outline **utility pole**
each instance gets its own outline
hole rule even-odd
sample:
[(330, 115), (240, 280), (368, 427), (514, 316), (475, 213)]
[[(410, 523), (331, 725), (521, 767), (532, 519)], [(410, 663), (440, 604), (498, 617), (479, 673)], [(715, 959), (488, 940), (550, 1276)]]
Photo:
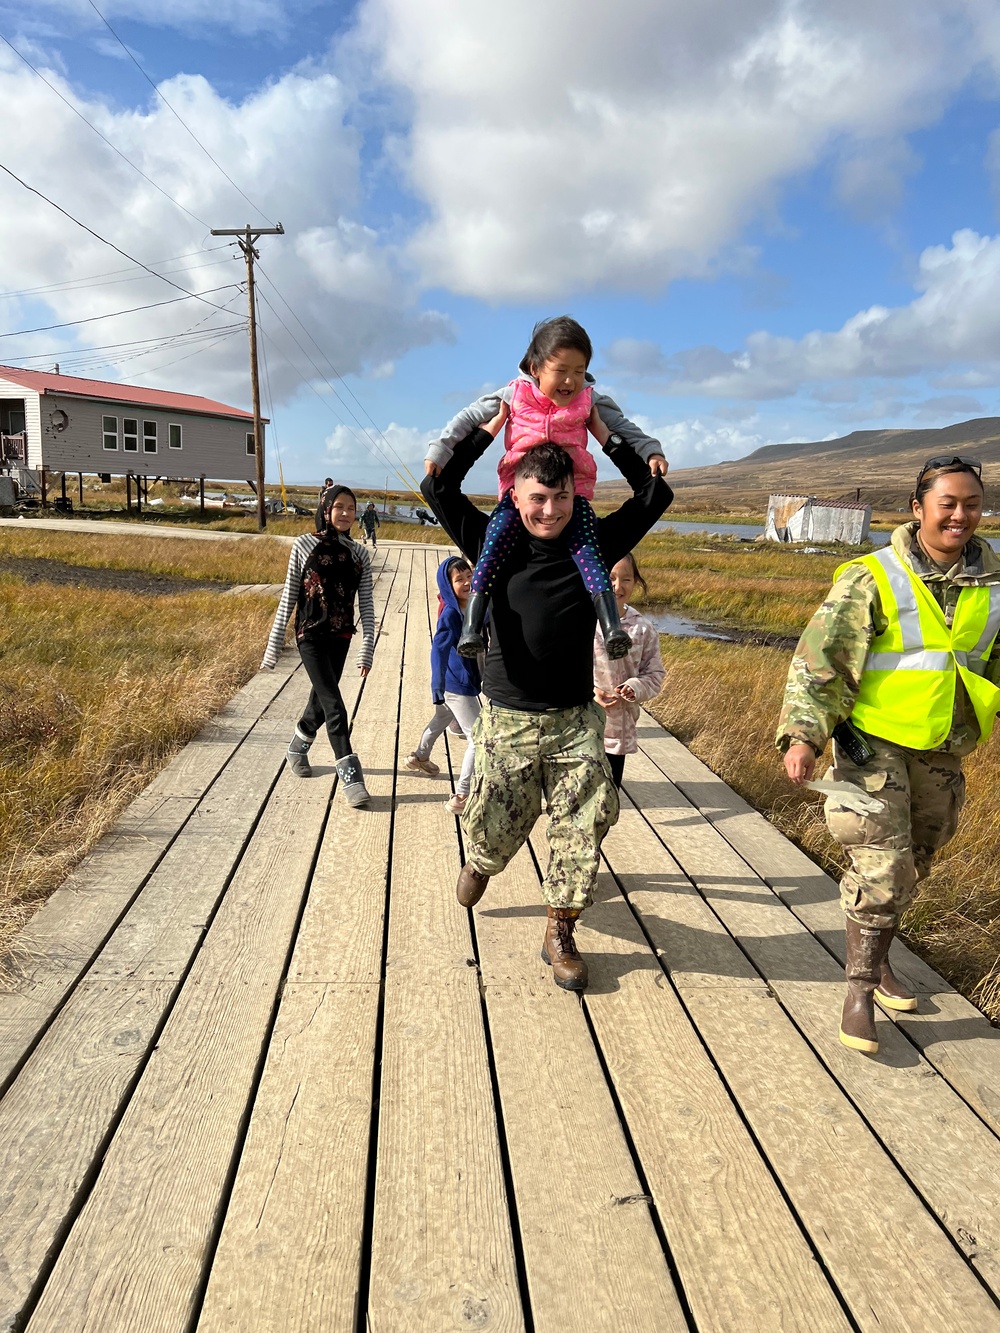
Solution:
[(235, 236), (246, 260), (248, 283), (250, 362), (253, 403), (258, 528), (261, 532), (266, 528), (264, 450), (263, 423), (261, 418), (257, 351), (254, 259), (260, 256), (254, 245), (261, 235), (284, 235), (284, 230), (280, 222), (273, 228), (252, 228), (249, 224), (239, 229), (211, 229), (212, 236)]

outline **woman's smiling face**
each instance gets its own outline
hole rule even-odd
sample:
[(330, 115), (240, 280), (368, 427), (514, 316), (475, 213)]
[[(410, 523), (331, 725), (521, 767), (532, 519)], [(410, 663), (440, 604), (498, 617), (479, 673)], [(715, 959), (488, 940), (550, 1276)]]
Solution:
[(914, 515), (920, 522), (920, 538), (928, 552), (942, 563), (949, 559), (956, 560), (981, 520), (984, 496), (982, 485), (975, 475), (967, 470), (943, 474), (935, 479), (920, 501), (914, 500), (912, 506)]

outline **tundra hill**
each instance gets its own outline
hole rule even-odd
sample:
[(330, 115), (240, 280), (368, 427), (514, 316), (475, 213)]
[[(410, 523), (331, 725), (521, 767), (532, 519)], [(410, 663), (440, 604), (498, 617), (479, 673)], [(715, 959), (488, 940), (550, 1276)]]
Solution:
[[(984, 480), (990, 489), (986, 504), (995, 508), (1000, 480), (1000, 418), (982, 418), (938, 429), (857, 431), (838, 439), (808, 443), (785, 443), (766, 446), (741, 459), (699, 468), (671, 470), (668, 478), (676, 494), (674, 509), (683, 513), (763, 514), (771, 493), (807, 494), (826, 499), (856, 500), (872, 504), (875, 511), (893, 511), (906, 506), (917, 472), (926, 459), (937, 454), (968, 454), (984, 463)], [(615, 481), (598, 484), (596, 498), (607, 502), (620, 498), (625, 492)]]

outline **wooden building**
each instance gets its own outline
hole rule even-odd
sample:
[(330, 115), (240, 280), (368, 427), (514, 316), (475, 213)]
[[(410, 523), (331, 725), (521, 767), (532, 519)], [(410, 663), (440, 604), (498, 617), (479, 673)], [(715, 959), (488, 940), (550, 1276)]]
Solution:
[(9, 472), (132, 475), (139, 478), (255, 480), (256, 468), (252, 413), (199, 396), (0, 365), (0, 471)]

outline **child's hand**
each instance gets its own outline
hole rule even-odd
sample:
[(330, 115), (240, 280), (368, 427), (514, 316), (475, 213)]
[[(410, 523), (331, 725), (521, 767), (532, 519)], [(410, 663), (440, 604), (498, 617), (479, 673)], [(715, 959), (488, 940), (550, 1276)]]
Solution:
[(425, 463), (425, 475), (432, 476), (436, 476), (440, 475), (441, 470), (441, 466), (426, 458)]
[(618, 695), (595, 686), (594, 695), (596, 702), (606, 710), (614, 708), (620, 701)]
[(367, 677), (370, 672), (371, 667), (367, 666), (360, 666), (359, 669), (360, 674), (363, 679)]
[(648, 460), (649, 469), (653, 475), (666, 476), (670, 465), (662, 454), (652, 454)]
[(589, 430), (599, 445), (603, 448), (606, 444), (611, 432), (601, 417), (595, 404), (592, 408), (587, 424)]
[(497, 435), (506, 422), (509, 416), (509, 407), (505, 400), (501, 399), (499, 411), (491, 420), (483, 424), (481, 428), (491, 435), (495, 439)]
[(635, 702), (635, 692), (633, 687), (626, 683), (619, 686), (616, 692), (619, 697), (629, 702)]

